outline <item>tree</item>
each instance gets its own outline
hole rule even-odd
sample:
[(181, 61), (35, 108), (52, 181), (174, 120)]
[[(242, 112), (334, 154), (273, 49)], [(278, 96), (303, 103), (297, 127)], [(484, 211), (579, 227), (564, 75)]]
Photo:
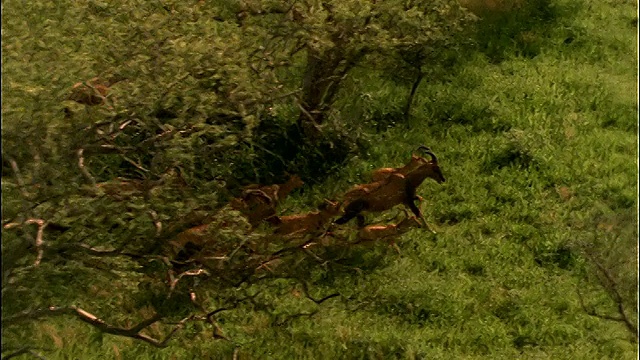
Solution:
[[(222, 312), (248, 307), (265, 310), (276, 322), (288, 320), (275, 312), (277, 293), (299, 288), (312, 307), (338, 295), (312, 296), (311, 274), (345, 268), (333, 257), (334, 269), (318, 267), (319, 255), (305, 248), (312, 236), (292, 245), (286, 238), (264, 240), (264, 232), (250, 230), (237, 212), (221, 210), (238, 186), (250, 179), (238, 164), (253, 164), (257, 155), (251, 148), (265, 134), (256, 130), (264, 122), (295, 122), (303, 130), (300, 140), (312, 143), (328, 131), (322, 127), (338, 96), (342, 82), (354, 67), (392, 57), (404, 49), (427, 48), (463, 29), (468, 17), (455, 1), (415, 2), (347, 1), (293, 1), (285, 3), (267, 0), (192, 4), (177, 2), (162, 6), (146, 2), (97, 3), (38, 3), (26, 8), (10, 1), (4, 3), (3, 32), (3, 126), (2, 173), (3, 333), (20, 324), (53, 315), (74, 316), (103, 332), (135, 338), (162, 347), (186, 323), (202, 322), (210, 324), (216, 337), (223, 337), (214, 318)], [(182, 263), (175, 261), (171, 243), (179, 233), (201, 224), (210, 224), (204, 239), (216, 239), (215, 244), (207, 244), (205, 257), (199, 257), (202, 246)], [(93, 296), (91, 283), (117, 290), (110, 300)], [(159, 322), (168, 326), (166, 337), (154, 338), (142, 331)], [(129, 321), (122, 308), (135, 308), (136, 326), (113, 325)], [(273, 290), (284, 280), (286, 289)], [(303, 314), (310, 317), (317, 309)]]
[[(368, 62), (379, 63), (385, 59), (397, 59), (397, 54), (433, 52), (442, 51), (455, 40), (473, 18), (455, 1), (418, 2), (342, 1), (313, 2), (297, 2), (274, 8), (269, 6), (267, 2), (253, 2), (245, 7), (253, 16), (250, 21), (244, 21), (243, 26), (262, 29), (255, 32), (268, 34), (265, 43), (276, 44), (273, 39), (281, 37), (286, 41), (278, 42), (268, 53), (278, 53), (276, 46), (291, 44), (280, 52), (286, 58), (295, 58), (296, 54), (301, 54), (298, 61), (289, 62), (277, 61), (272, 63), (285, 63), (295, 73), (300, 74), (290, 86), (300, 88), (300, 94), (295, 100), (300, 110), (296, 121), (308, 136), (315, 132), (316, 127), (323, 124), (328, 112), (339, 93), (341, 83), (354, 67)], [(278, 15), (278, 35), (268, 30), (273, 27), (273, 19), (265, 14)], [(411, 63), (419, 68), (426, 56), (419, 56)], [(387, 71), (396, 67), (387, 61)]]

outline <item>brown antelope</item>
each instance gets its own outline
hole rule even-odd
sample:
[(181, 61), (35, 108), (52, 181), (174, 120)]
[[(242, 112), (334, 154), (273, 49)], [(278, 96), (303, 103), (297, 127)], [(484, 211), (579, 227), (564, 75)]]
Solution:
[(297, 175), (293, 175), (285, 184), (277, 184), (265, 186), (254, 184), (245, 187), (241, 197), (233, 199), (230, 204), (233, 209), (241, 212), (247, 217), (251, 225), (255, 226), (265, 219), (276, 214), (276, 208), (279, 202), (289, 194), (293, 190), (305, 184)]
[(356, 243), (371, 241), (382, 240), (396, 237), (408, 231), (412, 228), (423, 226), (415, 216), (408, 216), (396, 224), (382, 225), (383, 224), (368, 225), (358, 231), (358, 242)]
[(286, 183), (282, 184), (277, 184), (265, 186), (261, 186), (257, 184), (252, 184), (244, 187), (243, 196), (247, 196), (257, 192), (264, 194), (271, 198), (273, 202), (278, 202), (284, 198), (293, 190), (305, 184), (298, 175), (292, 175)]
[(318, 211), (308, 213), (285, 216), (273, 216), (265, 220), (275, 227), (274, 234), (283, 235), (291, 235), (304, 234), (321, 230), (323, 226), (327, 223), (334, 217), (339, 214), (340, 208), (340, 203), (325, 200), (324, 203), (319, 206)]
[(381, 225), (383, 224), (370, 225), (360, 229), (357, 235), (357, 240), (354, 244), (383, 240), (387, 240), (392, 247), (400, 254), (400, 250), (395, 242), (395, 238), (407, 232), (412, 228), (421, 227), (422, 223), (414, 216), (406, 216), (403, 220), (395, 224)]
[(446, 181), (438, 165), (437, 158), (433, 152), (427, 150), (427, 154), (431, 156), (431, 161), (425, 163), (404, 175), (397, 173), (393, 173), (385, 179), (374, 183), (361, 185), (356, 187), (345, 194), (345, 198), (348, 199), (344, 215), (334, 222), (337, 224), (343, 224), (357, 216), (360, 224), (364, 221), (361, 212), (365, 211), (372, 212), (379, 212), (387, 210), (399, 204), (403, 204), (409, 208), (417, 218), (421, 219), (425, 227), (429, 228), (421, 213), (419, 208), (415, 205), (417, 187), (427, 178), (431, 178), (441, 184)]
[(90, 106), (101, 105), (106, 104), (107, 95), (111, 86), (125, 79), (118, 76), (114, 77), (106, 80), (96, 77), (87, 81), (79, 82), (73, 85), (71, 92), (67, 99), (82, 104)]
[(212, 237), (209, 233), (209, 228), (210, 224), (203, 224), (188, 229), (178, 234), (174, 240), (169, 242), (172, 248), (176, 261), (185, 261), (192, 257), (195, 254), (200, 252), (208, 245), (214, 241)]

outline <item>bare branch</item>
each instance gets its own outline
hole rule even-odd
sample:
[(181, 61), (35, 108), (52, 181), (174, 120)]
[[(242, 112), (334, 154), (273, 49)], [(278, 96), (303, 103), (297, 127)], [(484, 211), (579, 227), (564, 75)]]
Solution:
[(298, 89), (273, 97), (270, 98), (271, 101), (275, 101), (284, 98), (297, 94), (303, 91), (301, 90), (303, 89), (299, 88)]
[(315, 124), (315, 119), (303, 106), (300, 102), (301, 101), (296, 101), (296, 103), (299, 108), (303, 114), (307, 117), (308, 117), (312, 124)]
[(274, 325), (281, 326), (289, 322), (294, 319), (304, 317), (311, 317), (318, 313), (319, 312), (316, 308), (316, 310), (310, 312), (306, 312), (289, 315), (284, 317), (282, 320), (278, 321), (274, 321)]
[(128, 120), (124, 122), (119, 126), (119, 130), (122, 130), (132, 122), (134, 120)]
[(25, 221), (25, 224), (38, 224), (38, 229), (35, 241), (35, 247), (37, 252), (37, 256), (33, 266), (38, 266), (42, 260), (43, 254), (43, 250), (42, 248), (44, 243), (43, 238), (44, 230), (47, 224), (44, 220), (40, 219), (29, 219)]
[(127, 155), (122, 154), (123, 159), (131, 164), (138, 169), (144, 172), (148, 172), (151, 170), (146, 169), (137, 163), (133, 160), (126, 156)]
[(83, 155), (104, 154), (121, 153), (128, 150), (133, 150), (133, 147), (119, 147), (114, 145), (106, 144), (99, 145), (88, 145), (83, 148)]
[(200, 268), (198, 269), (188, 270), (181, 273), (176, 277), (173, 274), (172, 270), (169, 271), (170, 285), (169, 293), (167, 294), (167, 298), (170, 298), (178, 282), (185, 276), (194, 276), (205, 275), (210, 276), (210, 273), (204, 269)]
[(25, 220), (23, 224), (19, 223), (13, 222), (6, 224), (3, 226), (5, 229), (9, 229), (23, 225), (36, 224), (38, 225), (38, 229), (36, 237), (34, 241), (34, 245), (37, 252), (36, 260), (32, 266), (38, 266), (42, 260), (43, 254), (43, 245), (44, 243), (43, 238), (44, 230), (47, 225), (46, 221), (42, 219), (34, 219), (32, 218)]
[(190, 316), (182, 320), (161, 340), (141, 333), (141, 331), (162, 319), (162, 315), (156, 314), (150, 318), (144, 320), (130, 328), (122, 328), (111, 325), (94, 315), (82, 309), (75, 306), (67, 307), (50, 307), (46, 309), (41, 309), (33, 311), (26, 311), (13, 316), (7, 319), (3, 319), (4, 326), (27, 320), (34, 320), (45, 316), (64, 315), (73, 315), (82, 321), (96, 328), (104, 333), (141, 340), (154, 346), (160, 348), (164, 348), (175, 333), (184, 326), (187, 321), (193, 320), (194, 316)]
[[(630, 320), (626, 310), (622, 296), (618, 290), (618, 284), (609, 270), (596, 259), (589, 251), (585, 251), (585, 253), (589, 259), (596, 267), (598, 271), (604, 278), (600, 278), (601, 285), (606, 289), (608, 294), (611, 296), (617, 307), (617, 310), (620, 317), (615, 317), (599, 314), (596, 313), (595, 309), (591, 311), (587, 311), (588, 314), (596, 317), (608, 320), (623, 322), (628, 330), (638, 339), (639, 338), (638, 327)], [(583, 305), (583, 309), (587, 310)]]
[(29, 194), (26, 190), (25, 183), (22, 176), (21, 172), (16, 161), (16, 160), (9, 156), (8, 160), (14, 173), (17, 182), (21, 192), (24, 197), (28, 198)]
[(42, 360), (47, 360), (47, 358), (42, 355), (38, 353), (32, 348), (26, 347), (24, 347), (10, 354), (3, 357), (2, 356), (2, 360), (10, 359), (24, 354), (28, 354), (32, 355), (32, 356)]
[(157, 214), (154, 210), (150, 210), (149, 213), (149, 214), (156, 228), (156, 237), (158, 237), (161, 235), (162, 231), (162, 223), (159, 219), (158, 215)]
[(308, 284), (305, 280), (299, 279), (298, 278), (299, 283), (303, 286), (302, 287), (303, 292), (308, 299), (312, 300), (315, 304), (320, 304), (325, 301), (334, 297), (340, 296), (340, 294), (338, 293), (334, 293), (318, 299), (313, 298), (309, 293)]
[(35, 310), (27, 310), (8, 317), (2, 318), (2, 325), (7, 326), (17, 324), (24, 321), (31, 320), (36, 320), (46, 316), (53, 316), (69, 314), (73, 312), (73, 310), (69, 308), (63, 307), (52, 307), (54, 306), (48, 308)]
[(84, 164), (84, 149), (82, 148), (77, 151), (78, 161), (78, 165), (82, 173), (85, 178), (91, 185), (96, 186), (96, 181), (95, 179), (86, 168)]

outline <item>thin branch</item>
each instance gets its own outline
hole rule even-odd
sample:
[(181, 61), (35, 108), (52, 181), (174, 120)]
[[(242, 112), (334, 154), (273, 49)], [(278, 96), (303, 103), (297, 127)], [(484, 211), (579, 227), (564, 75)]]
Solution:
[(288, 97), (299, 93), (303, 91), (301, 90), (303, 89), (299, 88), (298, 89), (273, 97), (270, 98), (271, 101), (273, 101)]
[(597, 314), (594, 309), (591, 315), (604, 319), (623, 322), (629, 331), (634, 335), (637, 340), (639, 336), (638, 328), (629, 318), (627, 314), (622, 296), (618, 290), (618, 284), (608, 269), (603, 266), (594, 256), (587, 251), (585, 253), (590, 260), (597, 268), (600, 274), (603, 275), (606, 280), (602, 285), (609, 290), (608, 292), (613, 299), (612, 300), (616, 303), (618, 312), (620, 316), (620, 318)]
[(188, 276), (194, 276), (205, 275), (210, 276), (210, 273), (204, 269), (200, 268), (198, 269), (188, 270), (181, 273), (176, 277), (173, 274), (172, 270), (169, 271), (170, 285), (169, 293), (167, 294), (167, 298), (170, 298), (177, 284), (183, 277)]
[(315, 125), (316, 123), (314, 118), (303, 106), (300, 102), (301, 101), (296, 101), (296, 104), (304, 115), (309, 118), (310, 121), (311, 119), (311, 123)]
[(207, 313), (206, 316), (207, 320), (211, 321), (212, 317), (218, 313), (222, 312), (223, 311), (227, 311), (233, 309), (237, 307), (237, 304), (233, 304), (235, 305), (229, 308), (226, 307), (220, 308), (217, 309)]
[(31, 310), (27, 310), (16, 314), (11, 316), (6, 317), (2, 319), (2, 325), (5, 326), (13, 325), (28, 320), (36, 320), (43, 317), (48, 316), (53, 316), (69, 314), (73, 311), (69, 308), (57, 307), (51, 307), (43, 309)]
[(316, 309), (316, 310), (309, 312), (299, 313), (286, 316), (281, 320), (279, 321), (274, 321), (274, 325), (279, 326), (285, 325), (287, 323), (294, 319), (304, 317), (311, 317), (318, 313), (320, 311)]
[(248, 242), (249, 238), (247, 237), (245, 237), (241, 242), (231, 253), (227, 259), (226, 259), (229, 264), (233, 258), (242, 247)]
[(14, 352), (3, 357), (2, 356), (2, 360), (5, 360), (13, 358), (24, 354), (28, 354), (32, 355), (32, 356), (42, 360), (47, 360), (47, 358), (40, 354), (36, 352), (31, 348), (28, 347), (24, 347)]
[(137, 163), (133, 160), (126, 156), (127, 155), (122, 154), (123, 159), (128, 162), (135, 167), (140, 170), (144, 172), (150, 172), (150, 170), (146, 169)]
[(85, 149), (81, 148), (77, 151), (78, 161), (78, 165), (82, 173), (85, 178), (91, 185), (96, 186), (96, 181), (95, 179), (86, 168), (84, 164), (84, 150)]
[(22, 176), (21, 172), (16, 161), (11, 157), (9, 157), (8, 160), (14, 173), (17, 182), (21, 192), (24, 197), (27, 198), (29, 197), (29, 193), (26, 190), (25, 183)]
[(25, 221), (25, 224), (38, 224), (38, 229), (35, 241), (35, 247), (37, 251), (37, 256), (33, 266), (37, 267), (40, 263), (42, 259), (43, 255), (43, 245), (44, 243), (43, 238), (44, 230), (47, 224), (44, 220), (40, 219), (29, 219)]
[(47, 226), (47, 222), (42, 219), (35, 219), (31, 218), (26, 220), (22, 224), (14, 222), (6, 224), (3, 226), (5, 229), (9, 229), (23, 225), (36, 224), (38, 225), (38, 229), (36, 237), (34, 241), (34, 245), (37, 252), (36, 260), (32, 266), (38, 266), (42, 260), (43, 254), (43, 246), (44, 242), (43, 240), (44, 230)]
[(182, 328), (186, 322), (195, 318), (190, 316), (182, 320), (161, 340), (141, 333), (141, 331), (162, 319), (162, 315), (157, 314), (148, 319), (146, 319), (134, 326), (129, 328), (122, 328), (111, 325), (94, 315), (82, 309), (75, 306), (67, 307), (52, 307), (31, 311), (22, 312), (7, 319), (3, 319), (3, 325), (15, 324), (20, 321), (29, 320), (34, 320), (45, 316), (62, 315), (73, 315), (82, 321), (96, 328), (104, 333), (136, 339), (143, 341), (159, 348), (165, 348), (168, 342), (177, 331)]
[(115, 145), (107, 144), (101, 144), (99, 145), (86, 145), (84, 148), (83, 155), (105, 154), (122, 153), (127, 150), (131, 151), (135, 149), (132, 147), (120, 147)]
[(338, 293), (334, 293), (318, 299), (313, 298), (309, 293), (308, 284), (305, 280), (299, 280), (301, 279), (298, 280), (302, 287), (303, 292), (308, 299), (312, 300), (315, 304), (320, 304), (327, 300), (336, 297), (341, 295)]
[(162, 223), (159, 219), (158, 215), (157, 214), (154, 210), (150, 210), (149, 213), (149, 214), (156, 228), (156, 237), (158, 237), (161, 235), (162, 231)]

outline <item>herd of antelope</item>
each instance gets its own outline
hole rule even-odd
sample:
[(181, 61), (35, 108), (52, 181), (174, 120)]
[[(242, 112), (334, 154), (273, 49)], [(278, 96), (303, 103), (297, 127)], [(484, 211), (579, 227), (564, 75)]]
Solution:
[[(340, 202), (325, 200), (316, 211), (300, 214), (283, 216), (277, 215), (278, 206), (290, 192), (302, 186), (304, 182), (295, 174), (285, 183), (265, 186), (257, 184), (246, 186), (239, 197), (232, 199), (229, 205), (232, 209), (238, 211), (246, 218), (252, 229), (266, 223), (274, 230), (272, 235), (290, 238), (330, 233), (329, 229), (334, 225), (343, 225), (355, 217), (358, 225), (357, 243), (387, 239), (395, 246), (393, 239), (412, 228), (423, 227), (435, 233), (426, 222), (415, 202), (423, 199), (416, 194), (416, 190), (428, 177), (442, 184), (445, 179), (439, 167), (437, 158), (430, 148), (423, 145), (416, 149), (431, 159), (414, 154), (405, 166), (397, 168), (383, 168), (373, 171), (371, 178), (372, 182), (355, 186), (344, 194)], [(106, 104), (108, 87), (124, 79), (115, 77), (107, 80), (96, 78), (75, 84), (68, 99), (87, 106)], [(175, 251), (190, 247), (205, 248), (212, 240), (208, 234), (209, 224), (204, 224), (182, 231), (171, 243)], [(409, 216), (405, 208), (406, 218), (395, 224), (384, 224), (365, 225), (364, 212), (381, 212), (389, 210), (401, 203), (412, 212), (414, 216)], [(132, 187), (129, 182), (121, 182), (112, 189), (106, 184), (97, 184), (108, 193), (112, 192), (119, 197), (122, 189)]]
[[(358, 225), (357, 240), (351, 244), (386, 240), (398, 250), (393, 239), (413, 228), (423, 227), (435, 233), (425, 221), (416, 202), (423, 199), (415, 193), (417, 189), (428, 177), (442, 184), (445, 179), (438, 165), (438, 159), (431, 149), (421, 145), (417, 150), (430, 158), (413, 154), (410, 160), (405, 166), (398, 168), (383, 168), (375, 170), (372, 174), (372, 182), (354, 186), (342, 196), (341, 202), (326, 200), (313, 212), (283, 216), (277, 215), (277, 207), (289, 193), (303, 185), (303, 181), (295, 174), (286, 183), (266, 186), (252, 185), (244, 187), (241, 196), (232, 199), (228, 206), (244, 215), (253, 230), (264, 223), (272, 231), (271, 235), (293, 239), (307, 236), (318, 237), (327, 236), (335, 226), (345, 224), (355, 217)], [(401, 203), (412, 212), (412, 217), (405, 208), (405, 218), (394, 224), (381, 224), (365, 225), (364, 212), (381, 212), (389, 210)], [(206, 246), (194, 239), (204, 239), (208, 225), (200, 225), (185, 231), (177, 236), (174, 246), (181, 248)]]

